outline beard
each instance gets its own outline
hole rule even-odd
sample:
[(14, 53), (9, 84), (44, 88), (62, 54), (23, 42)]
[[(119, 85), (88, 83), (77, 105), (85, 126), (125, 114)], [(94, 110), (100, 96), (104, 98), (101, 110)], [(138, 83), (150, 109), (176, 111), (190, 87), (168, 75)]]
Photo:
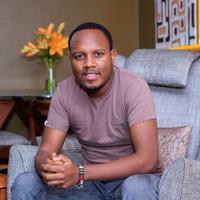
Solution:
[(98, 93), (102, 88), (108, 84), (110, 83), (108, 82), (112, 82), (113, 74), (113, 70), (110, 75), (106, 81), (102, 84), (98, 86), (88, 87), (85, 85), (80, 83), (82, 82), (77, 79), (76, 80), (77, 83), (81, 89), (85, 91), (88, 95), (94, 95)]
[(95, 94), (99, 91), (101, 90), (101, 88), (105, 85), (98, 86), (100, 87), (88, 88), (81, 85), (80, 86), (88, 95)]

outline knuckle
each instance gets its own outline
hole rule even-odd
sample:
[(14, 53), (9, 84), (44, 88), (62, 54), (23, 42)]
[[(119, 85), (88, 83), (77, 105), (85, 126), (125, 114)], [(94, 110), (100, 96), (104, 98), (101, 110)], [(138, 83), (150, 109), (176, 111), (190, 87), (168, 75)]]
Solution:
[(62, 180), (65, 179), (65, 175), (62, 173), (61, 172), (58, 176), (58, 178)]

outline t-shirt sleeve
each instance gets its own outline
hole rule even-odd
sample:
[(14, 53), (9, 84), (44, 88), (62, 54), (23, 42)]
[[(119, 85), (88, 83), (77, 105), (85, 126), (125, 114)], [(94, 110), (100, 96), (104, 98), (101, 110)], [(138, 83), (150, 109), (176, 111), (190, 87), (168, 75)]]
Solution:
[[(69, 128), (69, 119), (67, 110), (67, 106), (61, 91), (61, 88), (58, 86), (53, 96), (51, 101), (49, 110), (47, 120), (45, 123), (45, 126), (50, 128), (65, 132), (67, 132)], [(67, 98), (66, 96), (65, 98)]]
[(143, 121), (152, 119), (156, 118), (155, 108), (152, 95), (149, 87), (147, 83), (144, 79), (139, 79), (139, 83), (136, 85), (134, 84), (130, 84), (126, 97), (128, 113), (128, 122), (129, 126), (134, 125), (132, 124), (138, 123)]

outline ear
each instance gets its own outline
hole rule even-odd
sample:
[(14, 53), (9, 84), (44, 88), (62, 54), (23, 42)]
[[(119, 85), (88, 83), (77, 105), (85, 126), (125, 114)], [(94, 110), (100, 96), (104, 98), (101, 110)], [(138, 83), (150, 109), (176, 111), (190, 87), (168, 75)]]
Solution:
[(115, 61), (117, 54), (117, 50), (116, 49), (112, 49), (111, 51), (112, 63), (113, 65), (115, 62)]
[(67, 54), (69, 57), (70, 58), (71, 57), (71, 53), (69, 49), (67, 49)]

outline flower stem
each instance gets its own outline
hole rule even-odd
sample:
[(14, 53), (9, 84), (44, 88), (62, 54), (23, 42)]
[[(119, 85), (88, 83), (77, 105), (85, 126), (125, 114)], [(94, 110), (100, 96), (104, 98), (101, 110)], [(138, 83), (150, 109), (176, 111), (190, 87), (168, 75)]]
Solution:
[(44, 61), (47, 67), (48, 71), (47, 87), (47, 92), (52, 95), (54, 93), (55, 89), (55, 85), (54, 72), (55, 58), (50, 57), (46, 57), (45, 56)]

